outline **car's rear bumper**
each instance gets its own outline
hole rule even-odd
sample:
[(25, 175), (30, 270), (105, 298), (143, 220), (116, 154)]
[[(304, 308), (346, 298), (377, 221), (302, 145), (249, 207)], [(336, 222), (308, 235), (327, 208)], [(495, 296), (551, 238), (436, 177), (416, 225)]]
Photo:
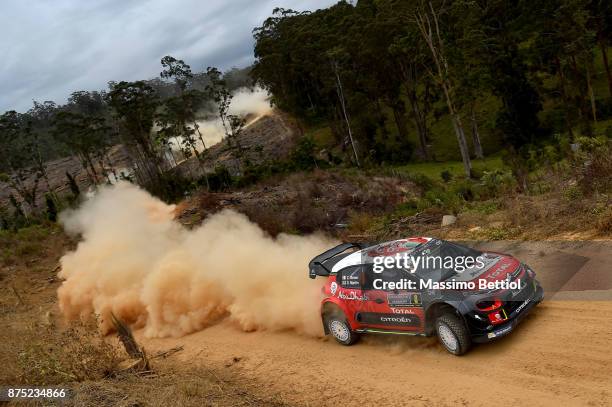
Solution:
[(536, 282), (536, 290), (532, 297), (526, 300), (526, 305), (514, 316), (506, 323), (492, 327), (491, 329), (484, 332), (479, 332), (471, 336), (472, 341), (476, 343), (482, 343), (491, 341), (507, 335), (514, 330), (514, 329), (532, 309), (542, 301), (544, 295), (544, 291), (538, 282)]

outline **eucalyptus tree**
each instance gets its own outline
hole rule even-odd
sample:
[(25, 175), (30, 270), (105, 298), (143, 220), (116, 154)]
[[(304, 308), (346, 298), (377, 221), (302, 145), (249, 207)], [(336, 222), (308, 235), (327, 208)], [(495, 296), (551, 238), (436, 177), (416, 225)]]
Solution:
[(232, 154), (238, 163), (238, 170), (242, 172), (243, 161), (246, 156), (246, 149), (242, 144), (240, 138), (246, 124), (244, 118), (238, 115), (231, 114), (229, 109), (232, 101), (233, 96), (227, 87), (222, 75), (221, 71), (214, 67), (208, 67), (206, 73), (209, 83), (206, 90), (209, 98), (215, 102), (217, 110), (217, 114), (222, 124), (225, 135), (225, 139)]
[(443, 37), (440, 24), (440, 14), (441, 10), (434, 7), (431, 1), (420, 5), (415, 12), (414, 16), (418, 28), (424, 41), (429, 49), (434, 63), (434, 69), (431, 73), (442, 90), (453, 125), (463, 163), (465, 173), (468, 178), (472, 176), (472, 168), (470, 156), (460, 113), (456, 105), (455, 85), (450, 66), (448, 61)]
[(112, 107), (116, 119), (119, 124), (123, 141), (133, 152), (133, 157), (136, 163), (136, 174), (144, 185), (148, 184), (158, 192), (162, 192), (165, 187), (164, 173), (164, 166), (162, 152), (157, 146), (151, 133), (154, 123), (156, 111), (159, 105), (159, 100), (153, 88), (143, 81), (129, 82), (122, 81), (118, 83), (113, 83), (107, 97), (108, 104)]
[[(197, 159), (208, 190), (210, 188), (207, 171), (205, 165), (205, 158), (207, 151), (207, 146), (196, 119), (197, 110), (201, 108), (205, 100), (205, 93), (195, 88), (189, 88), (189, 84), (193, 79), (193, 74), (188, 64), (171, 56), (166, 56), (160, 61), (163, 69), (160, 74), (161, 78), (174, 81), (177, 88), (177, 96), (167, 98), (162, 105), (162, 111), (158, 116), (157, 123), (160, 128), (158, 135), (162, 140), (166, 137), (170, 137), (177, 143), (186, 158), (194, 155)], [(201, 149), (197, 146), (199, 141)]]
[[(28, 211), (24, 213), (37, 211), (37, 198), (39, 183), (42, 178), (41, 169), (37, 166), (36, 147), (37, 141), (31, 127), (31, 123), (27, 115), (21, 114), (14, 111), (6, 111), (0, 118), (0, 181), (6, 182), (17, 195), (28, 207)], [(21, 209), (15, 199), (15, 207), (17, 211)]]

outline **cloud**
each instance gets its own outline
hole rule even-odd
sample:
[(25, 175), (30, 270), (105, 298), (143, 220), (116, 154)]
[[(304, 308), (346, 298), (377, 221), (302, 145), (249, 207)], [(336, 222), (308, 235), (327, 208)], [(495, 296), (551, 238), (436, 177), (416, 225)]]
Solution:
[(71, 92), (77, 90), (97, 90), (106, 88), (108, 81), (147, 79), (157, 76), (160, 70), (160, 59), (165, 55), (171, 55), (185, 60), (197, 72), (209, 66), (217, 66), (223, 69), (250, 64), (253, 59), (252, 29), (269, 16), (275, 7), (309, 10), (326, 7), (336, 2), (332, 0), (209, 0), (205, 2), (194, 0), (104, 0), (89, 2), (77, 0), (33, 1), (4, 0), (0, 17), (0, 50), (3, 57), (0, 61), (0, 111), (11, 110), (25, 111), (32, 106), (32, 100), (52, 100), (63, 104)]

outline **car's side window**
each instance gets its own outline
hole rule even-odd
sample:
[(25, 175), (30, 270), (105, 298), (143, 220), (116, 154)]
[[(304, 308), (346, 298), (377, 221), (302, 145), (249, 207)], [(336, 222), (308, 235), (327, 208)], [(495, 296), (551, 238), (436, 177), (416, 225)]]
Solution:
[(349, 266), (341, 270), (337, 274), (337, 280), (343, 288), (357, 289), (361, 288), (359, 280), (361, 268), (360, 264), (353, 266)]

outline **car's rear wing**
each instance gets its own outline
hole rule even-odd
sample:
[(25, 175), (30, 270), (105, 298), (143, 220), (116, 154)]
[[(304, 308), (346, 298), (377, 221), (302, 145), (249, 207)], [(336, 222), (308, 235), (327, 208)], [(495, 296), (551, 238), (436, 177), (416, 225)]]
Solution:
[(331, 260), (350, 249), (355, 248), (360, 250), (364, 248), (364, 245), (357, 243), (343, 243), (333, 248), (328, 250), (312, 259), (309, 264), (309, 277), (314, 279), (317, 276), (329, 276), (331, 273), (331, 269), (336, 262)]

